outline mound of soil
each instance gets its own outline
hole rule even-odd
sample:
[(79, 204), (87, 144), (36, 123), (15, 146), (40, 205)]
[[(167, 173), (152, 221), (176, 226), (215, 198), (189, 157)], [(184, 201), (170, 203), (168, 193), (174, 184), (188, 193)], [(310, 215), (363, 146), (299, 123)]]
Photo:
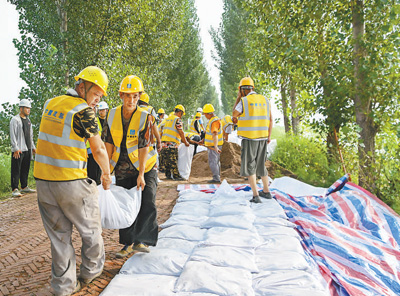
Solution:
[[(235, 143), (224, 142), (220, 158), (221, 166), (221, 179), (229, 179), (240, 178), (241, 149), (241, 146)], [(212, 177), (212, 174), (208, 164), (208, 151), (202, 151), (194, 156), (192, 163), (192, 168), (190, 176), (192, 178)], [(272, 178), (286, 176), (298, 179), (296, 175), (290, 171), (271, 161), (267, 160), (265, 164), (268, 171), (269, 176)]]

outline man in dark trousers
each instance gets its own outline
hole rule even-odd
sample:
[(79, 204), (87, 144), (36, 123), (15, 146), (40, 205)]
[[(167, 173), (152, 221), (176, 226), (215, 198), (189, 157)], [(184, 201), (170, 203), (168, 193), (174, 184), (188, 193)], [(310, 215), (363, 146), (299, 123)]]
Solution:
[[(11, 119), (10, 126), (10, 138), (12, 147), (11, 168), (11, 177), (12, 197), (18, 197), (22, 196), (22, 193), (31, 193), (36, 191), (28, 187), (28, 178), (30, 166), (30, 162), (32, 158), (32, 152), (36, 153), (36, 148), (33, 141), (33, 134), (32, 125), (28, 117), (31, 109), (31, 103), (26, 99), (22, 99), (19, 104), (20, 113), (16, 115)], [(21, 191), (19, 191), (19, 181), (21, 184)]]

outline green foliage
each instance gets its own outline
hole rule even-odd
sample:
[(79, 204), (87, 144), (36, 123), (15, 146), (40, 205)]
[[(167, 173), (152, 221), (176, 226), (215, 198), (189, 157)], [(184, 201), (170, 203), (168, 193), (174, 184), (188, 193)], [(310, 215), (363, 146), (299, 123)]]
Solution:
[(277, 141), (279, 142), (274, 152), (271, 157), (271, 160), (296, 174), (301, 181), (316, 186), (328, 187), (344, 174), (340, 170), (340, 164), (329, 166), (327, 161), (325, 147), (314, 140), (299, 136), (289, 135)]
[[(9, 197), (11, 197), (11, 152), (7, 152), (9, 153), (0, 153), (0, 200)], [(28, 186), (32, 187), (30, 188), (35, 188), (35, 181), (33, 175), (33, 162), (32, 160), (29, 173), (28, 182)]]

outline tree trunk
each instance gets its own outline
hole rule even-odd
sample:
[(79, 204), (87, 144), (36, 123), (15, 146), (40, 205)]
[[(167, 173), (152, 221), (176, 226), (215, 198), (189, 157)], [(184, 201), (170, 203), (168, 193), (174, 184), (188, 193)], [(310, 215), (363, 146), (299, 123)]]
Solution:
[(371, 112), (372, 106), (371, 99), (365, 91), (365, 74), (362, 69), (362, 65), (365, 54), (365, 48), (363, 47), (362, 40), (364, 33), (364, 5), (363, 0), (353, 0), (352, 11), (353, 39), (354, 45), (353, 54), (354, 70), (355, 92), (353, 100), (354, 100), (354, 104), (356, 117), (356, 122), (360, 127), (361, 129), (358, 148), (359, 158), (359, 185), (371, 191), (375, 191), (375, 174), (374, 169), (375, 137), (378, 129), (376, 125), (374, 124)]
[(285, 129), (285, 133), (290, 133), (291, 130), (289, 118), (287, 110), (288, 110), (286, 83), (284, 79), (285, 78), (281, 78), (281, 95), (282, 109), (284, 124)]
[(63, 37), (64, 38), (63, 43), (63, 59), (66, 67), (64, 77), (64, 83), (66, 87), (69, 87), (69, 69), (67, 61), (68, 42), (67, 33), (68, 29), (67, 25), (68, 25), (67, 11), (66, 9), (68, 0), (57, 0), (56, 2), (57, 8), (57, 12), (61, 22), (60, 25), (60, 30)]
[(298, 112), (297, 104), (296, 99), (296, 91), (294, 87), (292, 86), (291, 85), (290, 92), (290, 99), (291, 109), (292, 127), (294, 135), (298, 135), (299, 131), (300, 118)]

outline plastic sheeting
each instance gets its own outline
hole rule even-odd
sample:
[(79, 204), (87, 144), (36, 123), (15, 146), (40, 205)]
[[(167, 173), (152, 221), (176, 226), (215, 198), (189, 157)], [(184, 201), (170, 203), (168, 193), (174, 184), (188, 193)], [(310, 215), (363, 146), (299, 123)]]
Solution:
[[(302, 248), (300, 235), (294, 229), (295, 224), (288, 221), (282, 209), (275, 200), (263, 200), (263, 204), (252, 204), (248, 201), (252, 198), (251, 192), (237, 191), (224, 181), (214, 194), (201, 193), (190, 190), (181, 192), (170, 218), (162, 225), (158, 245), (152, 248), (149, 254), (136, 254), (127, 260), (120, 272), (102, 293), (103, 296), (120, 295), (162, 295), (151, 287), (146, 291), (150, 278), (158, 283), (156, 275), (160, 275), (160, 281), (166, 285), (161, 289), (165, 295), (187, 296), (236, 295), (293, 295), (293, 289), (302, 290), (294, 295), (329, 295), (326, 283), (319, 272), (316, 264)], [(137, 279), (143, 276), (143, 284)], [(128, 276), (132, 276), (132, 282), (128, 281)], [(126, 284), (126, 290), (121, 286)], [(276, 280), (281, 274), (280, 281)]]

